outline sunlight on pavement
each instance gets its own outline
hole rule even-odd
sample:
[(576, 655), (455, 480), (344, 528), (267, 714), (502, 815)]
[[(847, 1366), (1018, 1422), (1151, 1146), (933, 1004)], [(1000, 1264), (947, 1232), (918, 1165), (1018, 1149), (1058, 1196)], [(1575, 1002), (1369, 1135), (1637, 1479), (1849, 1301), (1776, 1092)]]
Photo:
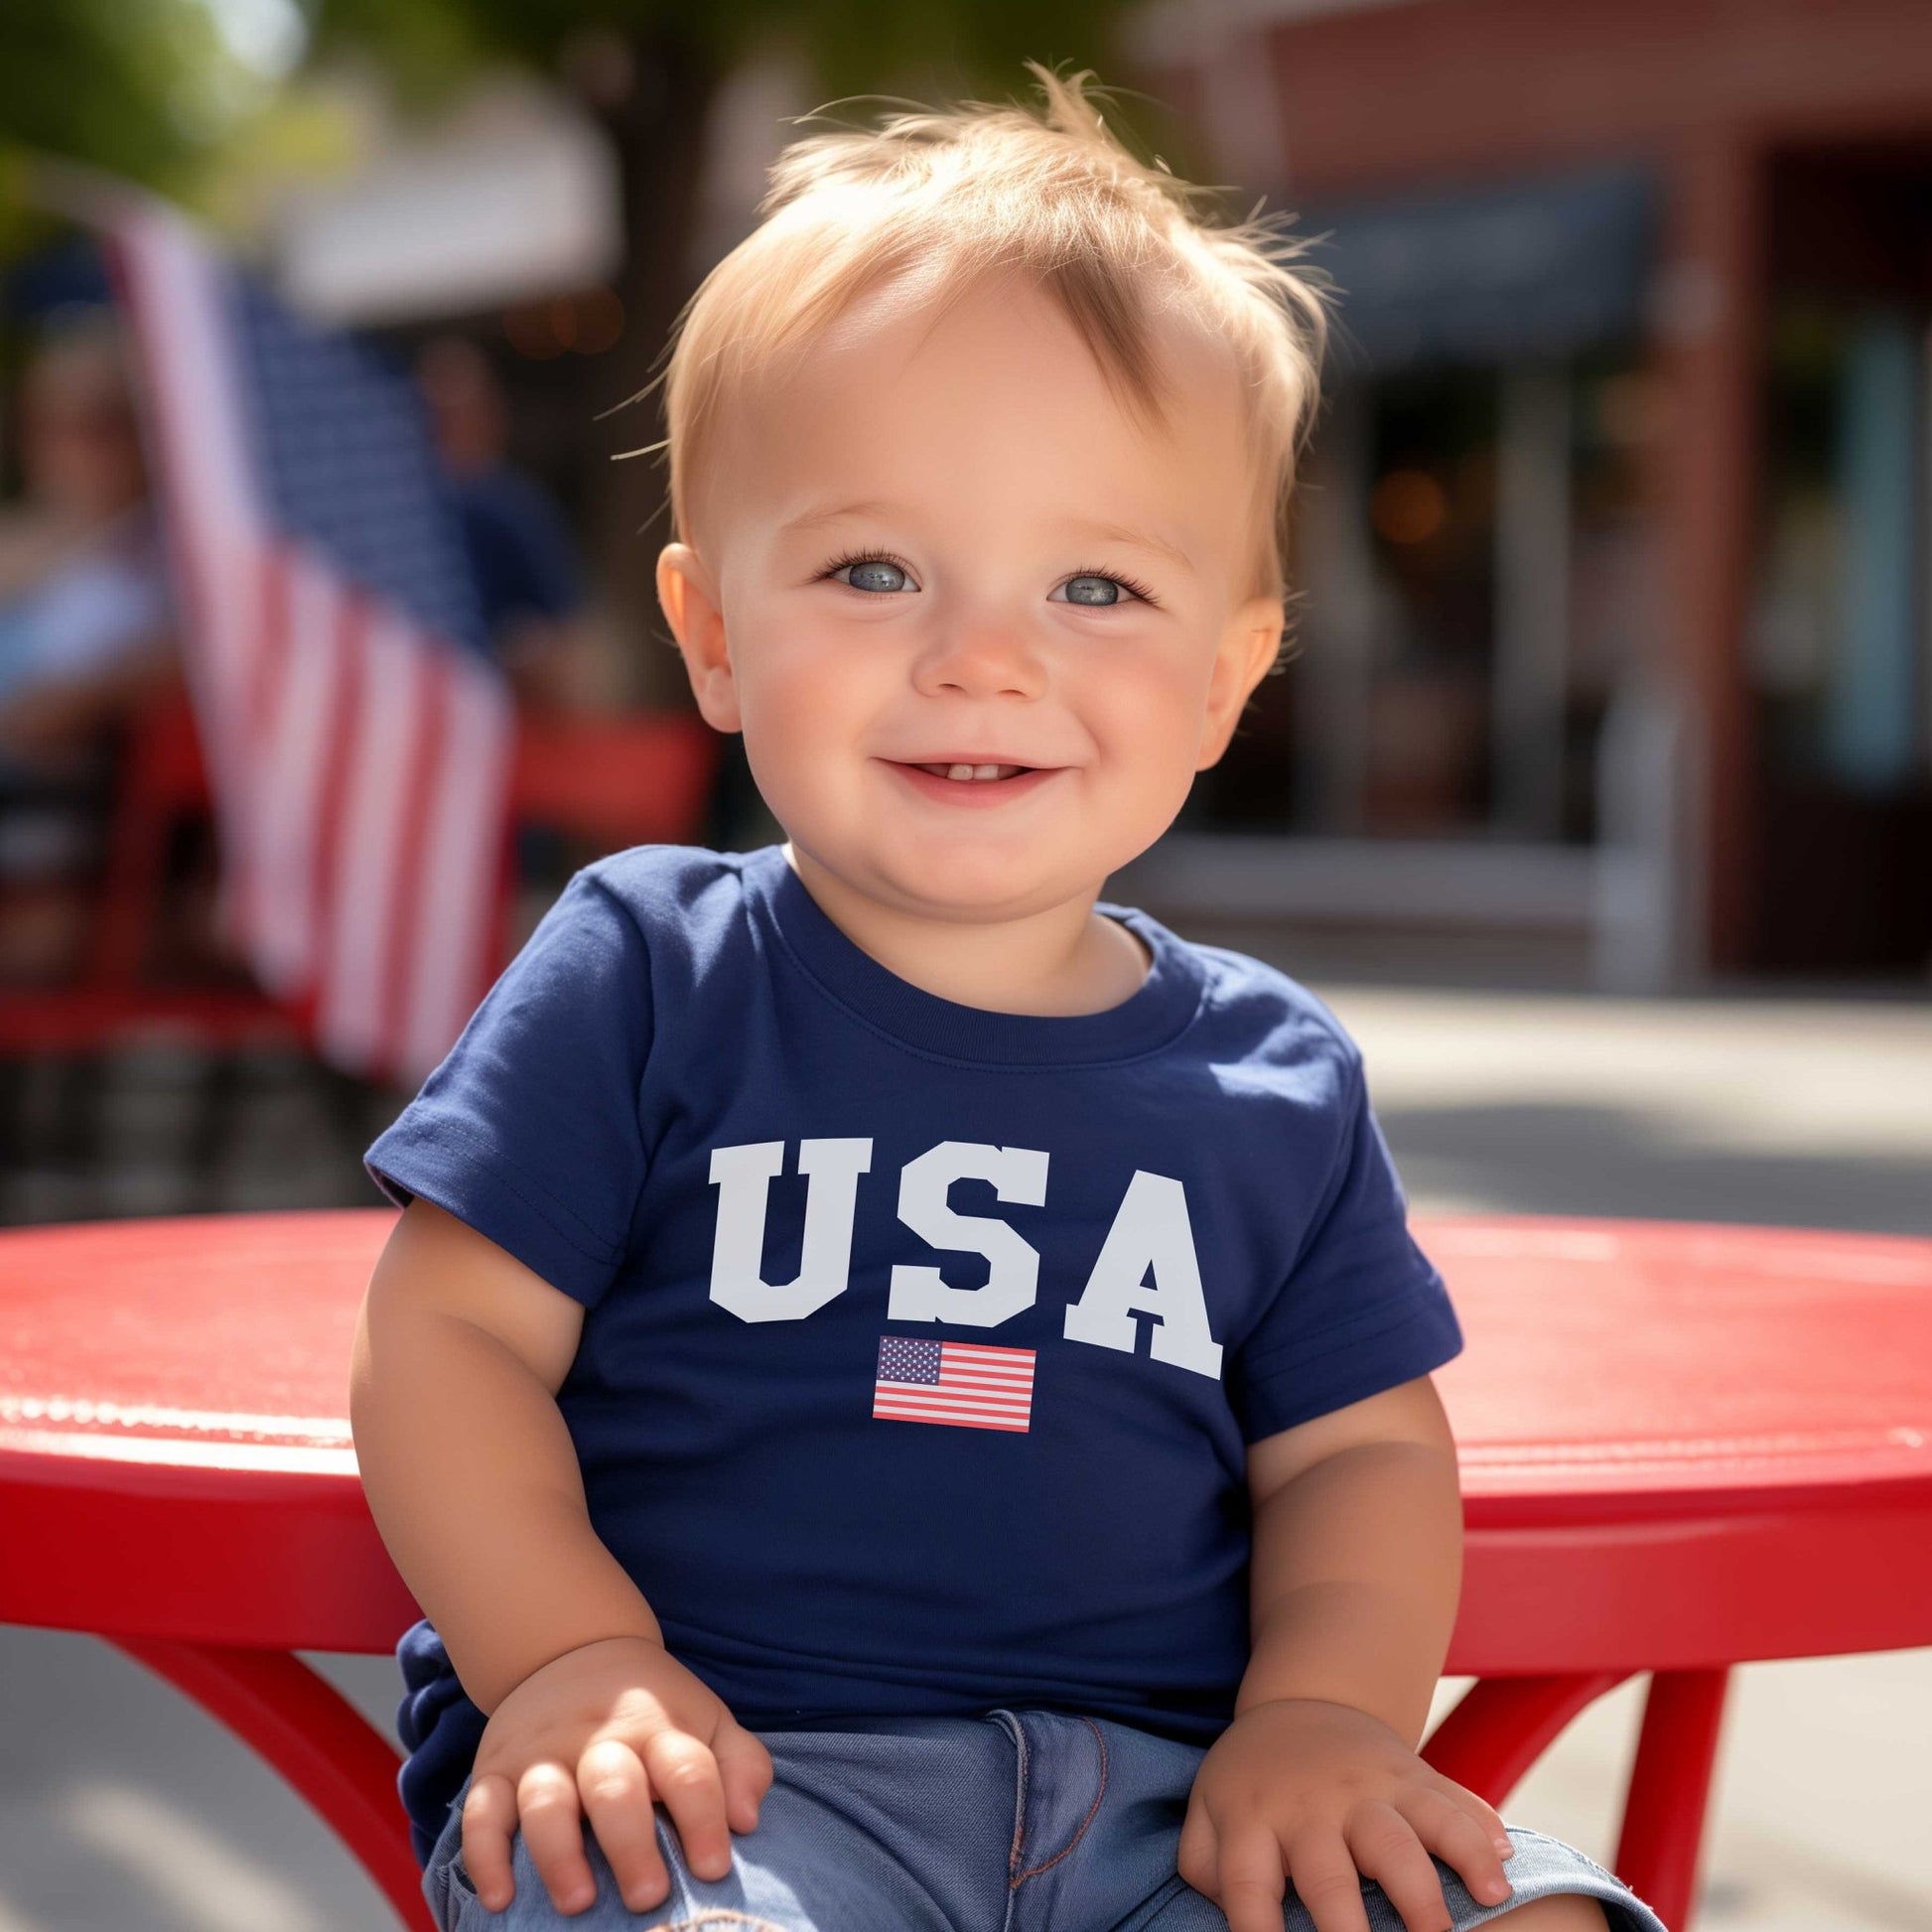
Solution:
[(121, 1866), (139, 1887), (166, 1900), (184, 1924), (213, 1932), (324, 1932), (323, 1924), (301, 1895), (267, 1866), (228, 1840), (209, 1833), (194, 1815), (177, 1809), (155, 1790), (97, 1779), (70, 1786), (62, 1803), (62, 1816), (69, 1830), (98, 1857)]

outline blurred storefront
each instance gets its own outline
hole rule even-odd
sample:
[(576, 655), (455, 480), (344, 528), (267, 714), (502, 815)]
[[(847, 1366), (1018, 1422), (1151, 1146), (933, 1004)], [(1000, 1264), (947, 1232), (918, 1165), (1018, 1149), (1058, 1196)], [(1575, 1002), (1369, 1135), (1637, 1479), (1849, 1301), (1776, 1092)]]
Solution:
[(1338, 290), (1340, 327), (1294, 533), (1300, 649), (1142, 885), (1187, 909), (1344, 922), (1392, 914), (1418, 925), (1572, 935), (1599, 983), (1651, 987), (1719, 972), (1913, 977), (1932, 964), (1932, 9), (1917, 0), (1230, 0), (1145, 16), (1139, 46), (1161, 92), (1215, 138), (1224, 174), (1294, 213)]

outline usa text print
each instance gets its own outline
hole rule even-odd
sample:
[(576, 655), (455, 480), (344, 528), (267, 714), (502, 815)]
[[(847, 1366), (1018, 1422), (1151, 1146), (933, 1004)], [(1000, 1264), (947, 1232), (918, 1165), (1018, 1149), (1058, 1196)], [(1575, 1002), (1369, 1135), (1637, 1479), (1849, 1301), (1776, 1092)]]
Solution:
[[(808, 1179), (799, 1274), (789, 1283), (773, 1285), (762, 1280), (762, 1248), (770, 1180), (783, 1172), (784, 1143), (768, 1142), (713, 1150), (709, 1176), (719, 1191), (710, 1298), (745, 1321), (802, 1320), (848, 1288), (859, 1175), (870, 1172), (872, 1141), (865, 1139), (806, 1140), (800, 1141), (797, 1172)], [(897, 1218), (936, 1249), (982, 1255), (989, 1263), (988, 1281), (976, 1290), (952, 1290), (931, 1264), (903, 1263), (893, 1268), (887, 1318), (993, 1328), (1035, 1305), (1040, 1257), (1010, 1224), (996, 1217), (959, 1214), (948, 1202), (954, 1180), (988, 1181), (1001, 1202), (1043, 1205), (1049, 1159), (1044, 1151), (946, 1141), (906, 1164), (900, 1173)], [(1079, 1299), (1065, 1310), (1063, 1332), (1067, 1339), (1132, 1353), (1137, 1337), (1136, 1313), (1155, 1318), (1150, 1346), (1154, 1359), (1213, 1378), (1220, 1375), (1222, 1351), (1210, 1331), (1184, 1188), (1173, 1177), (1136, 1170)]]

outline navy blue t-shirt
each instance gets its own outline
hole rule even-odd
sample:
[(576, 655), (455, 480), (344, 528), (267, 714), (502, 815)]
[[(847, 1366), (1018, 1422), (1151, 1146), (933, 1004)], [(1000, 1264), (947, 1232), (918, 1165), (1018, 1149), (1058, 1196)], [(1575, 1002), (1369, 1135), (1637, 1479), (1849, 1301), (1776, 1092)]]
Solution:
[[(1327, 1011), (1292, 979), (1239, 953), (1185, 943), (1144, 912), (1103, 903), (1152, 953), (1143, 986), (1116, 1008), (1071, 1018), (1002, 1014), (945, 1001), (900, 979), (844, 936), (773, 846), (748, 855), (640, 846), (578, 873), (418, 1096), (366, 1156), (386, 1194), (440, 1204), (586, 1307), (580, 1349), (556, 1397), (582, 1465), (592, 1523), (660, 1618), (668, 1646), (754, 1729), (1032, 1705), (1088, 1713), (1203, 1743), (1225, 1726), (1248, 1655), (1246, 1445), (1440, 1367), (1462, 1343), (1443, 1283), (1407, 1233), (1401, 1191), (1364, 1093), (1359, 1054)], [(469, 1771), (483, 1725), (427, 1622), (404, 1638), (403, 1791), (423, 1857)]]

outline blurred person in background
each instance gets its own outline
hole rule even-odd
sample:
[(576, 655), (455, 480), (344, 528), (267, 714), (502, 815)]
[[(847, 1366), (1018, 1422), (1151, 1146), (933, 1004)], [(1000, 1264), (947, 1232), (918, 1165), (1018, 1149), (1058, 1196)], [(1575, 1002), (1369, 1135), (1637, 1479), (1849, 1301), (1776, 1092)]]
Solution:
[(148, 486), (125, 345), (105, 313), (52, 331), (29, 359), (19, 391), (17, 449), (23, 495), (0, 510), (0, 973), (37, 978), (63, 969), (89, 915), (93, 891), (86, 872), (108, 808), (114, 733), (178, 675), (165, 564)]
[(25, 370), (19, 406), (19, 456), (24, 500), (0, 514), (0, 768), (9, 778), (34, 773), (58, 774), (94, 750), (102, 727), (117, 722), (170, 673), (175, 657), (164, 563), (149, 493), (124, 346), (112, 323), (102, 318), (63, 329), (42, 345)]
[(436, 440), (454, 488), (465, 542), (480, 594), (492, 650), (510, 679), (520, 703), (538, 709), (569, 708), (583, 703), (591, 680), (593, 650), (583, 570), (576, 543), (560, 505), (543, 484), (507, 461), (507, 411), (499, 381), (485, 351), (468, 339), (445, 335), (428, 342), (416, 360), (416, 376), (429, 408)]

